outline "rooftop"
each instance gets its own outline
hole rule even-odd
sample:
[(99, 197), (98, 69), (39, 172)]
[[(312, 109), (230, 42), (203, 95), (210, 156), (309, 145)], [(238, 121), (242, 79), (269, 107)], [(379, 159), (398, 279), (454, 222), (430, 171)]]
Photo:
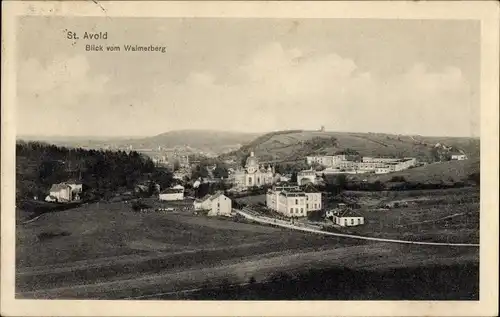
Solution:
[(53, 184), (50, 189), (50, 192), (57, 191), (59, 191), (63, 189), (71, 188), (68, 184), (62, 183), (58, 184)]
[(307, 195), (302, 191), (283, 191), (279, 194), (287, 197), (304, 197)]
[(336, 216), (339, 217), (364, 217), (356, 211), (351, 209), (335, 209), (330, 211)]
[(183, 189), (175, 188), (168, 188), (166, 189), (162, 191), (161, 190), (161, 194), (179, 193), (183, 193)]

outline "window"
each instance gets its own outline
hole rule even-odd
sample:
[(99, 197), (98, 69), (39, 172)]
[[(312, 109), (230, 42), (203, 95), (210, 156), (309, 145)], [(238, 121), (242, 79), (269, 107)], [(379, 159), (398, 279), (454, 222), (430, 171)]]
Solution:
[(354, 225), (354, 219), (351, 219), (351, 225)]
[(290, 213), (293, 213), (293, 208), (290, 208)]
[(296, 199), (295, 202), (295, 204), (298, 204), (298, 199)]
[(347, 225), (348, 223), (347, 219), (344, 219), (344, 225), (348, 226)]
[(303, 208), (301, 208), (301, 213), (303, 213)]
[(317, 208), (317, 204), (314, 204), (314, 208)]

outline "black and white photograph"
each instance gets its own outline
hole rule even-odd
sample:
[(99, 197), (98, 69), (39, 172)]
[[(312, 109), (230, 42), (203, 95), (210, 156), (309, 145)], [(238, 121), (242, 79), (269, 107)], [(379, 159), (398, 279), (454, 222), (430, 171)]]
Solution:
[[(15, 205), (9, 212), (13, 218), (14, 300), (222, 301), (454, 301), (477, 302), (484, 297), (480, 287), (482, 231), (499, 228), (479, 225), (486, 213), (498, 213), (498, 209), (484, 210), (481, 174), (483, 148), (482, 97), (482, 25), (480, 19), (444, 19), (204, 16), (108, 16), (107, 2), (89, 1), (95, 14), (84, 16), (65, 14), (28, 14), (15, 16), (15, 48), (13, 121), (15, 140), (15, 171), (12, 182)], [(498, 174), (498, 166), (491, 166), (492, 174)]]

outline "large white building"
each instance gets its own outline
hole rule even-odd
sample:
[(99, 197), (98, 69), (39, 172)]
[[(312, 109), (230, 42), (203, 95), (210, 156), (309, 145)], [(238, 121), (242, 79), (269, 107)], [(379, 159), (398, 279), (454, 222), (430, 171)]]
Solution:
[(276, 186), (268, 191), (266, 195), (266, 206), (271, 209), (287, 217), (306, 217), (309, 211), (320, 210), (322, 209), (322, 205), (321, 192), (316, 191), (313, 187), (308, 187), (303, 190), (296, 188), (281, 188)]
[[(379, 174), (394, 172), (404, 170), (416, 165), (416, 159), (411, 157), (401, 158), (370, 157), (363, 157), (361, 162), (357, 161), (347, 160), (346, 155), (338, 155), (334, 156), (317, 156), (307, 157), (308, 164), (318, 163), (328, 167), (319, 173), (323, 174), (350, 173), (355, 174), (373, 172)], [(306, 175), (305, 174), (304, 178), (311, 177)]]
[(220, 192), (213, 195), (208, 195), (200, 199), (195, 200), (194, 205), (194, 209), (197, 211), (208, 211), (208, 216), (231, 216), (232, 206), (231, 199), (224, 195), (224, 194)]
[(345, 155), (323, 155), (321, 156), (308, 156), (306, 157), (306, 161), (308, 165), (318, 164), (322, 165), (326, 167), (336, 167), (341, 161), (345, 161), (347, 159)]
[(245, 164), (244, 169), (240, 169), (236, 170), (230, 175), (231, 179), (236, 187), (241, 188), (247, 188), (255, 186), (271, 185), (275, 183), (279, 180), (279, 176), (276, 175), (273, 167), (269, 166), (265, 167), (259, 164), (259, 161), (252, 151), (250, 155), (247, 159)]

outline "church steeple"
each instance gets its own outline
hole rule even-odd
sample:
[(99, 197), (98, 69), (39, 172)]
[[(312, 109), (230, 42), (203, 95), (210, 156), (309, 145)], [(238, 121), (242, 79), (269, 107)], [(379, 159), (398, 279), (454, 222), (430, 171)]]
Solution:
[(252, 151), (246, 161), (245, 167), (246, 169), (249, 173), (253, 173), (259, 169), (259, 163), (257, 157), (254, 156), (254, 152)]

